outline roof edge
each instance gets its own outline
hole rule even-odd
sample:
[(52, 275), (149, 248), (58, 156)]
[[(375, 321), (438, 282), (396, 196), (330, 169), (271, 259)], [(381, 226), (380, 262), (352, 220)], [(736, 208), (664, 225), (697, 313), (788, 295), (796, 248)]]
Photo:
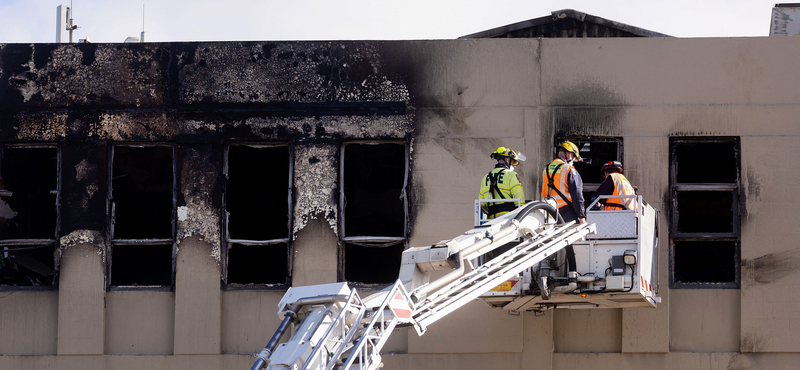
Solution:
[(561, 10), (553, 11), (550, 16), (541, 17), (519, 22), (459, 37), (458, 39), (493, 38), (503, 34), (526, 28), (543, 25), (560, 19), (569, 18), (575, 19), (581, 22), (590, 22), (609, 27), (611, 27), (643, 37), (674, 37), (672, 36), (649, 30), (614, 21), (592, 15), (572, 9), (563, 9)]

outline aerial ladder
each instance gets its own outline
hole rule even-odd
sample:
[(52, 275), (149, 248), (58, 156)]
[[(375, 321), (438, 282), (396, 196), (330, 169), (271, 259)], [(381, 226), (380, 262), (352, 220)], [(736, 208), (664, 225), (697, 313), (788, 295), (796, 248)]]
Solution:
[[(645, 287), (645, 272), (650, 282), (658, 273), (651, 271), (657, 236), (657, 213), (638, 196), (636, 210), (615, 215), (633, 223), (633, 234), (613, 234), (614, 239), (588, 239), (599, 233), (589, 211), (587, 223), (563, 222), (552, 200), (529, 203), (496, 219), (480, 221), (474, 228), (455, 238), (426, 247), (412, 247), (403, 252), (399, 279), (390, 287), (362, 299), (355, 289), (350, 289), (346, 282), (290, 288), (279, 303), (279, 316), (283, 320), (267, 345), (257, 356), (251, 370), (324, 370), (374, 370), (381, 366), (381, 349), (397, 326), (413, 327), (419, 335), (423, 335), (428, 326), (475, 299), (481, 299), (491, 307), (514, 311), (540, 311), (557, 308), (654, 307), (658, 300), (649, 282)], [(579, 283), (557, 268), (541, 269), (543, 265), (558, 266), (564, 258), (562, 251), (569, 244), (585, 255), (578, 264), (584, 272)], [(545, 299), (533, 276), (543, 275), (548, 274), (553, 294)], [(431, 281), (432, 272), (450, 271)], [(280, 341), (291, 328), (291, 335), (285, 342)], [(641, 264), (649, 265), (644, 269), (634, 269)], [(605, 261), (591, 261), (587, 259), (603, 259), (613, 257)], [(617, 271), (621, 262), (622, 275)]]

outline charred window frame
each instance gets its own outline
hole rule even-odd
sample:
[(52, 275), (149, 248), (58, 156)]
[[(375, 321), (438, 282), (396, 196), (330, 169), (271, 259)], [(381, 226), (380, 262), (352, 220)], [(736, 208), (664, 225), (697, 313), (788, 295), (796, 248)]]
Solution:
[(61, 152), (60, 147), (53, 145), (13, 145), (8, 144), (0, 146), (0, 290), (54, 290), (57, 286), (57, 240), (60, 224)]
[(670, 151), (671, 218), (670, 227), (671, 240), (670, 258), (670, 287), (692, 289), (738, 289), (740, 285), (740, 217), (741, 213), (740, 192), (740, 141), (738, 137), (670, 138)]
[(110, 243), (107, 260), (107, 290), (116, 291), (144, 290), (151, 291), (172, 291), (174, 287), (175, 245), (176, 165), (177, 147), (169, 143), (118, 143), (109, 146), (109, 171), (108, 206)]
[(223, 211), (225, 248), (224, 255), (223, 290), (261, 289), (266, 290), (282, 290), (291, 285), (291, 242), (293, 190), (293, 151), (289, 144), (233, 143), (226, 146), (224, 171), (226, 179), (224, 198), (225, 207)]
[(623, 142), (622, 138), (614, 137), (558, 137), (555, 144), (556, 148), (554, 156), (557, 155), (557, 146), (565, 141), (570, 141), (578, 146), (583, 161), (575, 163), (574, 167), (582, 177), (584, 187), (583, 192), (585, 206), (590, 205), (597, 196), (596, 194), (597, 190), (604, 180), (601, 170), (604, 163), (611, 161), (622, 161), (623, 155)]
[(365, 286), (391, 283), (397, 280), (402, 252), (407, 248), (408, 238), (408, 207), (407, 192), (409, 173), (410, 142), (404, 140), (400, 141), (353, 142), (343, 144), (340, 153), (340, 227), (339, 280)]

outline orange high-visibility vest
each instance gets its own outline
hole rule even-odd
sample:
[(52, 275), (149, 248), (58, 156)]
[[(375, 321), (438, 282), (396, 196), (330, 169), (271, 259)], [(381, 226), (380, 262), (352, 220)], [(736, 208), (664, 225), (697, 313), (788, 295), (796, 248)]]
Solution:
[[(568, 205), (567, 201), (572, 202), (571, 195), (568, 188), (568, 178), (573, 166), (559, 158), (556, 158), (547, 166), (543, 172), (543, 184), (541, 194), (542, 198), (549, 197), (553, 197), (557, 204), (558, 208)], [(554, 186), (563, 194), (566, 200), (561, 197), (558, 192), (548, 186), (550, 177), (552, 178)]]
[[(611, 176), (614, 183), (614, 190), (612, 195), (616, 196), (625, 195), (635, 195), (635, 192), (632, 186), (625, 176), (619, 173), (612, 173), (608, 175)], [(635, 209), (635, 205), (634, 198), (612, 198), (606, 200), (604, 210), (624, 210), (626, 209), (631, 210)]]

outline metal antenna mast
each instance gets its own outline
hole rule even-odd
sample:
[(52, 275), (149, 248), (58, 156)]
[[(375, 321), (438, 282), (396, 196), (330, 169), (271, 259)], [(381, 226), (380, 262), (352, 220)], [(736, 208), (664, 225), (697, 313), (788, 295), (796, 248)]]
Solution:
[(144, 21), (145, 13), (145, 4), (143, 4), (143, 16), (142, 21), (143, 25), (140, 40), (141, 43), (145, 42), (145, 19)]
[(70, 6), (67, 10), (68, 23), (66, 27), (69, 32), (69, 43), (73, 43), (73, 34), (74, 30), (78, 28), (78, 26), (73, 24), (73, 5), (72, 0), (70, 2)]

